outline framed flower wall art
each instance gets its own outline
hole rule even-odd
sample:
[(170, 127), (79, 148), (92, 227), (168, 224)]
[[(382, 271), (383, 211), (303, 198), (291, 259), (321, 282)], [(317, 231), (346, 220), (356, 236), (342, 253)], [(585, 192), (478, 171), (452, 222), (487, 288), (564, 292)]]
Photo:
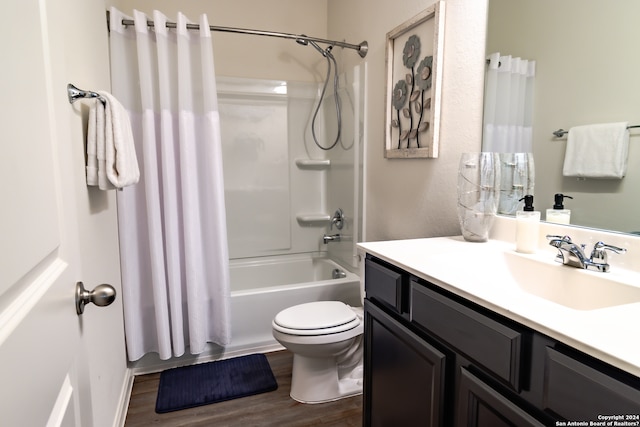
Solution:
[(385, 109), (385, 158), (438, 158), (439, 142), (442, 66), (442, 57), (444, 29), (444, 1), (438, 1), (411, 19), (387, 33), (386, 54), (387, 82)]

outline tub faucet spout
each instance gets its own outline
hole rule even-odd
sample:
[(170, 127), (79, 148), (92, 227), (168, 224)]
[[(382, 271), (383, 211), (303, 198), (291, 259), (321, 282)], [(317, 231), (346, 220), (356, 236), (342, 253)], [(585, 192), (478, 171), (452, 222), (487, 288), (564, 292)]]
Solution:
[(331, 241), (336, 241), (336, 242), (341, 240), (341, 236), (340, 234), (336, 234), (330, 235), (324, 234), (323, 238), (323, 242), (324, 244), (328, 244)]

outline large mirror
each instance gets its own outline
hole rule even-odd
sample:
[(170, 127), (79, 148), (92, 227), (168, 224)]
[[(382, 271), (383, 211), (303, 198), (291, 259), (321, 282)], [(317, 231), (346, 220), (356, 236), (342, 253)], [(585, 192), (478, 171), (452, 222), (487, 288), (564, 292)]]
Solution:
[(541, 211), (544, 221), (546, 209), (552, 208), (555, 193), (569, 194), (574, 200), (565, 200), (565, 208), (571, 209), (571, 224), (628, 233), (639, 232), (640, 225), (640, 128), (630, 130), (627, 173), (623, 179), (581, 179), (564, 177), (562, 173), (567, 138), (553, 136), (554, 131), (582, 125), (628, 121), (630, 125), (640, 125), (640, 0), (489, 0), (487, 55), (495, 52), (536, 60), (533, 107), (533, 153), (535, 161), (535, 209)]

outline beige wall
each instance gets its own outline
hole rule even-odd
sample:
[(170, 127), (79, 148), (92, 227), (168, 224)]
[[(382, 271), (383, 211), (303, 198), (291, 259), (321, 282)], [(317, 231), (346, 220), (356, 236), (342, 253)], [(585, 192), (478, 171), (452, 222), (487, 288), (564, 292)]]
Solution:
[[(355, 44), (367, 39), (370, 50), (364, 61), (352, 50), (335, 49), (335, 53), (344, 68), (347, 63), (366, 62), (368, 71), (366, 114), (365, 214), (365, 240), (378, 240), (459, 234), (456, 212), (456, 190), (457, 168), (460, 152), (480, 150), (482, 123), (482, 100), (487, 0), (446, 0), (446, 18), (440, 158), (432, 159), (389, 160), (383, 157), (384, 138), (385, 58), (384, 50), (386, 33), (431, 5), (433, 0), (409, 0), (401, 2), (386, 0), (330, 0), (326, 1), (280, 0), (259, 1), (251, 0), (204, 2), (193, 0), (176, 2), (172, 0), (112, 0), (127, 14), (135, 7), (148, 13), (155, 7), (169, 16), (180, 9), (193, 19), (199, 11), (207, 12), (212, 25), (245, 27), (345, 40)], [(228, 35), (215, 33), (216, 72), (221, 75), (322, 81), (325, 71), (325, 62), (310, 48), (306, 49), (290, 41), (239, 35)]]
[[(465, 151), (480, 151), (482, 121), (482, 95), (484, 75), (484, 61), (487, 0), (446, 0), (446, 12), (440, 157), (436, 159), (385, 159), (383, 153), (384, 142), (385, 56), (386, 33), (432, 4), (433, 0), (415, 0), (399, 2), (387, 0), (329, 0), (329, 36), (333, 38), (345, 38), (355, 43), (367, 39), (370, 49), (366, 59), (368, 68), (367, 103), (365, 202), (365, 239), (369, 241), (460, 234), (456, 213), (456, 185), (459, 154)], [(357, 56), (344, 54), (344, 60), (357, 60)]]
[[(321, 38), (326, 37), (327, 25), (327, 0), (302, 1), (298, 0), (220, 0), (212, 1), (190, 0), (107, 0), (107, 2), (127, 14), (132, 15), (134, 9), (142, 11), (149, 15), (155, 10), (159, 10), (173, 22), (178, 11), (182, 12), (191, 20), (197, 22), (199, 14), (207, 13), (210, 25), (216, 26), (244, 28), (285, 33), (300, 34)], [(326, 62), (313, 47), (298, 45), (294, 40), (219, 32), (213, 33), (216, 74), (223, 76), (301, 81), (324, 81), (326, 70)]]

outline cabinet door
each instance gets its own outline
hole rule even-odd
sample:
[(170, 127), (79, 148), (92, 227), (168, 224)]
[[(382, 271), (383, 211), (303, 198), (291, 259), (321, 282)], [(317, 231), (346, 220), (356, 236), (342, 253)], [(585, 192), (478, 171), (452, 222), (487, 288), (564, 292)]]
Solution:
[(444, 426), (443, 420), (445, 360), (445, 355), (420, 338), (372, 303), (366, 299), (365, 304), (365, 351), (364, 364), (365, 368), (364, 401), (364, 426)]
[(464, 368), (461, 368), (456, 413), (456, 427), (463, 427), (543, 427), (543, 425), (512, 402), (487, 385)]

